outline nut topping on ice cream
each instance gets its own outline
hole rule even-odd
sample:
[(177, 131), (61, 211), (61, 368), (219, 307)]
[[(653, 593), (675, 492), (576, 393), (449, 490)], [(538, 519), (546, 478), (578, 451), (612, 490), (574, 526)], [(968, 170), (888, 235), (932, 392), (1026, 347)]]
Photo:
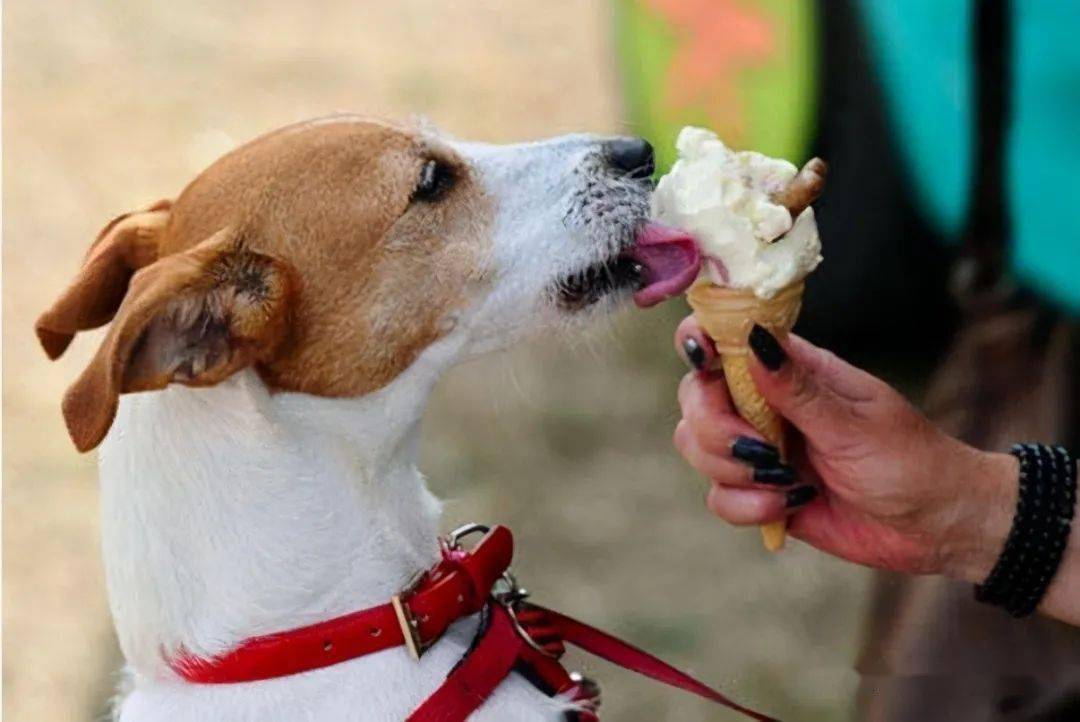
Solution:
[(754, 151), (732, 152), (712, 131), (688, 126), (681, 131), (676, 144), (679, 158), (669, 173), (660, 180), (653, 197), (653, 216), (664, 223), (685, 230), (695, 238), (706, 259), (701, 268), (702, 277), (719, 286), (752, 290), (757, 297), (768, 299), (785, 287), (802, 280), (821, 262), (820, 241), (813, 211), (807, 204), (819, 192), (825, 167), (809, 164), (801, 171), (785, 160), (770, 158)]

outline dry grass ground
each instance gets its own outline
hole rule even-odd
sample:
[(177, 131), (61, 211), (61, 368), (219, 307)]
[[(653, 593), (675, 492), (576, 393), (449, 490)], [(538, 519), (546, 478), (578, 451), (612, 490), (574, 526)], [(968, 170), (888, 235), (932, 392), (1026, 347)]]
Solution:
[[(81, 339), (61, 363), (47, 364), (32, 339), (31, 322), (67, 281), (96, 231), (110, 215), (178, 190), (197, 171), (234, 143), (293, 120), (337, 110), (360, 110), (399, 118), (420, 111), (454, 134), (503, 141), (575, 130), (622, 130), (607, 6), (602, 0), (461, 1), (294, 0), (154, 2), (131, 0), (8, 0), (4, 20), (4, 489), (3, 526), (4, 718), (12, 722), (92, 719), (101, 714), (118, 660), (107, 616), (97, 536), (97, 497), (93, 458), (77, 456), (65, 436), (57, 409), (61, 392), (86, 360), (95, 339)], [(519, 539), (519, 573), (539, 598), (629, 637), (789, 720), (836, 720), (847, 715), (855, 680), (850, 668), (866, 576), (797, 546), (772, 559), (760, 551), (756, 533), (726, 529), (703, 512), (703, 486), (676, 458), (668, 442), (675, 418), (674, 390), (682, 369), (668, 347), (678, 308), (626, 316), (575, 344), (543, 340), (506, 357), (479, 362), (453, 373), (440, 389), (425, 427), (425, 466), (435, 488), (449, 499), (447, 526), (462, 519), (497, 520), (513, 525)], [(617, 720), (697, 720), (727, 718), (702, 704), (589, 661), (582, 665), (604, 682), (606, 718)]]

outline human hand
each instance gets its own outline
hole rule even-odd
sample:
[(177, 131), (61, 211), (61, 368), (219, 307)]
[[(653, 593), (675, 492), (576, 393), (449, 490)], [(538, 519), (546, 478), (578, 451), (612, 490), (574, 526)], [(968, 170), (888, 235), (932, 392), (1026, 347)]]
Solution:
[(860, 564), (910, 573), (942, 573), (980, 583), (992, 567), (1010, 527), (1016, 500), (1018, 464), (1012, 455), (983, 452), (953, 438), (933, 424), (886, 383), (792, 334), (781, 344), (762, 328), (751, 334), (751, 373), (760, 392), (773, 408), (790, 423), (787, 465), (779, 463), (776, 452), (734, 410), (722, 373), (710, 370), (717, 356), (712, 343), (691, 316), (676, 331), (676, 347), (700, 370), (689, 372), (678, 388), (682, 416), (674, 435), (675, 445), (693, 467), (711, 480), (707, 504), (712, 513), (736, 525), (759, 525), (788, 516), (788, 533), (828, 553)]

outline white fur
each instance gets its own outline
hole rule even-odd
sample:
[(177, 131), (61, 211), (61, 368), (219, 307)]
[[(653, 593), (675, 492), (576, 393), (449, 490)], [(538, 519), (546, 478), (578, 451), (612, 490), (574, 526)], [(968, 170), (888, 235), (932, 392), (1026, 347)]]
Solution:
[[(439, 506), (417, 468), (418, 424), (429, 393), (441, 374), (460, 359), (504, 345), (563, 316), (552, 301), (551, 288), (558, 278), (610, 255), (643, 218), (647, 192), (607, 180), (599, 166), (599, 139), (578, 136), (513, 147), (450, 143), (471, 162), (497, 207), (490, 278), (448, 334), (430, 347), (402, 374), (384, 389), (357, 399), (330, 399), (291, 393), (271, 394), (253, 371), (244, 371), (214, 388), (200, 389), (174, 386), (162, 391), (123, 396), (116, 421), (101, 450), (103, 544), (111, 608), (131, 679), (116, 714), (124, 722), (401, 720), (438, 686), (469, 644), (476, 620), (462, 620), (417, 664), (400, 647), (313, 672), (261, 682), (231, 685), (193, 685), (180, 680), (167, 666), (164, 655), (181, 649), (203, 657), (226, 651), (245, 638), (305, 625), (387, 601), (415, 573), (436, 561)], [(567, 708), (566, 700), (548, 698), (513, 674), (474, 717), (485, 720), (557, 720)], [(625, 206), (603, 231), (584, 222), (591, 210), (574, 192), (590, 181), (621, 192)]]

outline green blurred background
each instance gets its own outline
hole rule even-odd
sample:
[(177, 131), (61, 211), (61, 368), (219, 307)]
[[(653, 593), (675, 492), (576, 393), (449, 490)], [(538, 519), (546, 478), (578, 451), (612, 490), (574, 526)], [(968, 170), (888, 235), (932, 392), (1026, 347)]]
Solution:
[(780, 0), (616, 0), (616, 41), (621, 63), (623, 103), (638, 132), (655, 142), (660, 169), (667, 168), (674, 159), (674, 142), (680, 128), (688, 124), (714, 128), (730, 147), (753, 150), (799, 162), (804, 161), (813, 134), (816, 103), (814, 78), (817, 62), (817, 14), (814, 3)]
[[(813, 19), (803, 2), (684, 3), (692, 9), (749, 7), (775, 19), (767, 33), (738, 13), (724, 22), (748, 23), (748, 45), (732, 56), (731, 75), (704, 78), (682, 95), (668, 96), (657, 73), (675, 61), (675, 44), (694, 46), (664, 2), (610, 4), (605, 0), (401, 0), (308, 0), (145, 2), (141, 0), (9, 0), (4, 14), (4, 456), (3, 555), (4, 717), (13, 722), (99, 719), (121, 665), (107, 615), (100, 559), (94, 458), (73, 452), (57, 409), (62, 391), (85, 363), (98, 337), (83, 338), (60, 363), (48, 364), (34, 342), (31, 322), (67, 282), (97, 230), (111, 215), (180, 190), (195, 173), (239, 141), (299, 119), (345, 109), (402, 119), (419, 112), (454, 135), (498, 142), (576, 131), (648, 133), (670, 159), (672, 133), (684, 121), (711, 122), (736, 144), (796, 158), (805, 153), (812, 124)], [(795, 544), (778, 557), (762, 552), (757, 531), (736, 531), (711, 518), (703, 508), (704, 484), (676, 457), (669, 440), (676, 420), (675, 387), (684, 370), (671, 348), (671, 332), (686, 308), (677, 302), (650, 312), (629, 311), (575, 339), (542, 339), (513, 353), (460, 367), (443, 382), (424, 425), (424, 467), (435, 490), (448, 500), (446, 526), (465, 520), (498, 521), (512, 526), (518, 538), (517, 570), (537, 599), (626, 636), (754, 705), (787, 719), (832, 721), (848, 717), (857, 679), (851, 670), (868, 575)], [(602, 681), (606, 720), (709, 720), (735, 717), (594, 661), (573, 663)], [(735, 107), (709, 105), (709, 97), (737, 98)]]

